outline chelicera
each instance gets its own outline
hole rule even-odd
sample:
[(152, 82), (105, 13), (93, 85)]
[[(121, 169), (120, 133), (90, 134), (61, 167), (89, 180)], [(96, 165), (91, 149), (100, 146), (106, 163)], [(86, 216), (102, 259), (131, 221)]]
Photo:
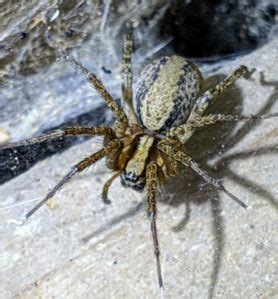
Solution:
[(106, 182), (103, 188), (102, 197), (105, 203), (109, 202), (107, 195), (110, 186), (114, 179), (120, 176), (123, 185), (138, 190), (145, 190), (147, 205), (147, 213), (153, 240), (159, 286), (163, 288), (163, 282), (160, 263), (160, 253), (156, 223), (157, 213), (157, 202), (156, 195), (158, 187), (167, 177), (177, 175), (179, 162), (185, 167), (190, 168), (216, 189), (223, 192), (245, 209), (245, 204), (233, 194), (226, 189), (220, 181), (212, 177), (191, 157), (184, 152), (183, 147), (197, 128), (220, 122), (235, 121), (255, 121), (272, 117), (277, 117), (278, 113), (257, 116), (253, 115), (243, 115), (217, 114), (203, 115), (206, 109), (214, 98), (230, 86), (238, 79), (249, 75), (249, 71), (245, 66), (241, 66), (214, 87), (201, 94), (202, 75), (197, 67), (191, 62), (182, 57), (176, 56), (165, 56), (157, 59), (146, 66), (140, 77), (135, 96), (133, 96), (132, 84), (133, 80), (131, 58), (133, 50), (133, 38), (131, 33), (125, 34), (122, 74), (122, 105), (117, 104), (99, 79), (71, 55), (62, 49), (48, 32), (46, 37), (51, 46), (55, 48), (64, 59), (68, 61), (83, 74), (92, 87), (98, 92), (115, 115), (116, 119), (112, 127), (107, 126), (91, 127), (69, 127), (23, 141), (7, 144), (0, 148), (9, 148), (38, 143), (43, 141), (61, 137), (84, 135), (94, 136), (99, 135), (104, 136), (104, 147), (76, 164), (44, 198), (25, 215), (27, 219), (31, 216), (52, 197), (66, 183), (76, 175), (106, 156), (106, 164), (115, 174)]

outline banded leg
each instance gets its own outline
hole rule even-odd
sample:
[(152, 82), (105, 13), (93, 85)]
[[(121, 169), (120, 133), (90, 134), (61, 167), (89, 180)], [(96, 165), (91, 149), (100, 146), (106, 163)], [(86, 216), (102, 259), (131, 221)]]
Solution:
[(108, 192), (111, 185), (114, 180), (119, 176), (120, 176), (121, 172), (122, 171), (120, 171), (116, 172), (111, 178), (110, 177), (103, 187), (103, 190), (101, 195), (102, 199), (103, 200), (105, 204), (110, 204), (111, 202), (108, 198)]
[(146, 171), (146, 192), (148, 207), (148, 217), (150, 221), (151, 225), (151, 230), (154, 247), (154, 252), (156, 259), (157, 272), (159, 285), (160, 288), (163, 288), (163, 282), (161, 270), (159, 245), (157, 232), (156, 221), (157, 209), (156, 192), (158, 184), (158, 180), (157, 171), (158, 171), (156, 163), (152, 162), (147, 166)]
[(112, 151), (117, 148), (121, 146), (121, 141), (117, 139), (111, 141), (107, 146), (95, 153), (84, 159), (78, 163), (73, 167), (72, 167), (71, 171), (67, 173), (57, 185), (47, 194), (43, 200), (42, 200), (36, 205), (27, 213), (25, 217), (27, 219), (31, 216), (42, 206), (50, 199), (54, 196), (56, 192), (62, 188), (64, 184), (68, 182), (73, 176), (81, 172), (88, 167), (93, 164), (107, 155)]
[(190, 121), (194, 119), (195, 115), (197, 115), (201, 116), (204, 112), (211, 102), (211, 100), (217, 96), (218, 95), (222, 93), (229, 87), (237, 80), (241, 77), (247, 77), (250, 73), (250, 71), (248, 71), (247, 67), (243, 65), (241, 65), (241, 66), (229, 75), (222, 81), (218, 83), (215, 87), (208, 90), (201, 96), (197, 99), (195, 106), (194, 104), (193, 110), (189, 118)]
[(73, 56), (63, 49), (60, 46), (48, 32), (46, 32), (46, 38), (50, 45), (54, 48), (58, 50), (60, 56), (71, 63), (77, 70), (81, 72), (90, 84), (102, 97), (105, 101), (107, 105), (112, 111), (116, 115), (117, 119), (115, 123), (116, 133), (118, 137), (123, 137), (128, 125), (128, 121), (127, 116), (122, 108), (116, 102), (104, 86), (102, 82), (98, 79), (96, 75), (92, 73), (85, 67), (75, 58)]
[(236, 115), (226, 114), (228, 115), (220, 114), (212, 114), (205, 116), (196, 116), (193, 120), (182, 125), (177, 127), (173, 128), (167, 132), (167, 137), (168, 137), (172, 138), (176, 136), (181, 140), (186, 136), (193, 133), (194, 132), (196, 128), (200, 128), (209, 125), (214, 124), (218, 122), (243, 121), (257, 121), (266, 119), (276, 117), (278, 116), (278, 113), (274, 113), (272, 114), (266, 114), (258, 116), (254, 115)]
[(134, 46), (133, 35), (131, 31), (125, 35), (124, 40), (124, 49), (123, 53), (122, 70), (122, 94), (124, 101), (125, 111), (131, 123), (137, 123), (136, 118), (135, 112), (134, 111), (132, 102), (133, 98), (132, 83), (133, 83), (132, 64), (131, 59), (133, 51)]
[[(235, 81), (241, 77), (248, 77), (251, 73), (252, 72), (248, 71), (247, 67), (242, 65), (214, 87), (208, 90), (196, 100), (196, 102), (191, 112), (187, 121), (188, 122), (192, 122), (194, 121), (196, 117), (198, 117), (202, 116), (205, 111), (210, 104), (213, 98), (222, 93), (229, 87), (233, 84), (235, 83)], [(192, 135), (194, 131), (194, 130), (186, 132), (186, 133), (181, 139), (180, 141), (184, 144)]]
[(115, 138), (115, 132), (109, 127), (104, 126), (100, 126), (98, 127), (66, 127), (65, 129), (61, 129), (53, 131), (49, 133), (41, 135), (37, 137), (30, 138), (22, 141), (5, 144), (4, 145), (0, 145), (0, 151), (1, 149), (12, 148), (22, 146), (27, 146), (62, 137), (79, 136), (83, 135), (96, 136), (94, 135), (103, 136), (114, 136)]
[(185, 167), (189, 167), (196, 173), (203, 178), (206, 182), (215, 187), (218, 191), (222, 191), (241, 206), (245, 209), (247, 207), (245, 203), (244, 203), (234, 195), (232, 193), (225, 189), (225, 188), (221, 182), (217, 180), (212, 177), (206, 172), (200, 168), (200, 166), (187, 155), (183, 152), (175, 149), (166, 141), (168, 140), (164, 140), (159, 142), (158, 147), (160, 150), (170, 157), (184, 165)]

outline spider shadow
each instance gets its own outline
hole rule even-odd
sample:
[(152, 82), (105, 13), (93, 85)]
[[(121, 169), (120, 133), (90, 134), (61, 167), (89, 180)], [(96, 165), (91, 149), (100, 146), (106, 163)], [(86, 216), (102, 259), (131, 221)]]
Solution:
[[(222, 253), (225, 242), (225, 238), (223, 226), (223, 219), (221, 215), (221, 205), (219, 192), (205, 185), (203, 181), (192, 170), (185, 170), (181, 168), (181, 174), (174, 178), (169, 179), (165, 184), (165, 194), (175, 194), (175, 197), (171, 197), (160, 196), (160, 202), (172, 206), (176, 206), (185, 205), (185, 213), (184, 217), (176, 227), (174, 227), (174, 231), (183, 230), (190, 219), (190, 204), (193, 203), (199, 205), (209, 201), (213, 217), (213, 232), (215, 236), (215, 248), (213, 256), (213, 269), (211, 275), (211, 280), (208, 297), (213, 298), (215, 287), (217, 283), (222, 260)], [(245, 152), (237, 153), (219, 160), (214, 166), (208, 166), (208, 160), (226, 152), (243, 139), (258, 123), (247, 123), (240, 128), (234, 135), (235, 123), (224, 123), (213, 125), (205, 128), (197, 130), (190, 140), (186, 145), (187, 153), (194, 153), (193, 159), (195, 159), (216, 178), (223, 178), (229, 175), (228, 167), (231, 161), (234, 159), (250, 155), (250, 152)], [(234, 86), (213, 101), (207, 112), (208, 113), (229, 113), (240, 114), (242, 111), (242, 105), (243, 99), (239, 89)], [(114, 218), (110, 221), (83, 237), (81, 241), (85, 243), (89, 242), (91, 239), (108, 230), (113, 226), (118, 224), (137, 215), (142, 210), (145, 205), (141, 202), (126, 212)], [(260, 195), (273, 204), (274, 200), (271, 194), (251, 181), (245, 181), (238, 178), (237, 182), (250, 190), (255, 190), (255, 193)], [(269, 99), (264, 107), (260, 110), (258, 114), (267, 113), (273, 105), (277, 96), (277, 90)], [(214, 85), (225, 77), (222, 75), (218, 75), (208, 78), (205, 83), (204, 90)], [(266, 147), (257, 151), (252, 155), (272, 153), (275, 149)]]
[[(276, 208), (278, 207), (278, 201), (274, 198), (272, 194), (262, 187), (254, 182), (250, 181), (250, 180), (238, 175), (228, 168), (229, 161), (233, 161), (237, 159), (243, 159), (247, 157), (254, 156), (265, 155), (273, 153), (278, 153), (278, 143), (270, 147), (262, 147), (255, 150), (247, 151), (243, 152), (239, 152), (227, 155), (223, 158), (218, 161), (218, 167), (222, 171), (221, 175), (229, 178), (235, 181), (235, 182), (248, 189), (251, 193), (260, 195), (263, 198), (268, 201), (269, 204)], [(278, 95), (278, 81), (266, 81), (262, 72), (260, 74), (260, 81), (261, 85), (266, 86), (271, 86), (275, 88), (274, 92), (270, 96), (268, 100), (264, 106), (260, 110), (256, 115), (260, 115), (268, 113), (272, 107), (277, 101)], [(231, 139), (227, 145), (230, 148), (234, 147), (247, 134), (257, 126), (259, 125), (259, 121), (258, 123), (247, 123), (238, 130), (235, 136)]]
[[(255, 183), (234, 173), (229, 167), (233, 160), (241, 158), (278, 152), (278, 146), (270, 147), (265, 147), (255, 151), (238, 152), (234, 154), (226, 155), (215, 162), (208, 164), (209, 161), (220, 157), (231, 149), (237, 144), (252, 130), (260, 123), (246, 123), (234, 132), (237, 124), (233, 122), (227, 122), (213, 125), (197, 130), (191, 138), (186, 144), (186, 152), (201, 165), (203, 169), (208, 170), (213, 177), (221, 179), (227, 177), (256, 194), (260, 195), (272, 205), (277, 207), (277, 203), (271, 193)], [(175, 231), (183, 230), (190, 219), (191, 210), (190, 205), (192, 203), (199, 205), (209, 201), (212, 214), (212, 219), (213, 233), (215, 237), (214, 247), (213, 262), (208, 298), (213, 298), (215, 287), (217, 283), (220, 269), (222, 262), (223, 249), (225, 244), (225, 238), (223, 220), (221, 213), (220, 193), (209, 186), (190, 169), (181, 168), (179, 176), (169, 179), (166, 183), (160, 200), (164, 203), (173, 206), (185, 205), (185, 213), (183, 219), (172, 229)], [(208, 109), (207, 113), (241, 114), (242, 96), (238, 88), (233, 87), (215, 99)], [(258, 115), (266, 113), (271, 109), (277, 99), (278, 87), (277, 82), (266, 82), (261, 73), (261, 84), (275, 86), (275, 91), (269, 98), (266, 103), (258, 113)], [(218, 75), (208, 78), (205, 87), (214, 86), (223, 77)], [(171, 195), (167, 198), (164, 194)]]
[[(190, 216), (190, 201), (199, 204), (207, 200), (208, 191), (207, 188), (200, 192), (199, 187), (203, 182), (195, 173), (191, 172), (190, 175), (181, 168), (182, 174), (165, 182), (165, 194), (176, 194), (169, 200), (163, 196), (159, 200), (165, 204), (176, 206), (185, 203), (185, 217), (175, 229), (178, 230), (185, 228), (186, 224), (189, 220)], [(204, 130), (199, 130), (193, 135), (188, 144), (188, 152), (194, 152), (194, 158), (203, 165), (206, 165), (208, 154), (212, 157), (216, 150), (219, 151), (223, 142), (223, 135), (225, 135), (225, 140), (230, 138), (231, 132), (234, 126), (226, 122), (224, 126), (216, 125), (208, 127)], [(237, 88), (232, 88), (226, 92), (222, 96), (215, 100), (208, 110), (208, 113), (214, 112), (225, 113), (240, 113), (242, 104), (242, 96)], [(125, 213), (112, 219), (107, 224), (103, 225), (92, 232), (83, 237), (81, 241), (86, 243), (96, 236), (108, 230), (113, 226), (136, 215), (145, 205), (141, 203)], [(220, 253), (223, 246), (223, 230), (222, 219), (220, 214), (221, 210), (218, 192), (211, 190), (212, 193), (210, 197), (216, 199), (211, 201), (214, 221), (214, 231), (216, 234), (216, 243)], [(205, 83), (204, 89), (214, 86), (226, 76), (218, 75), (209, 78)], [(217, 259), (217, 253), (214, 257), (215, 264), (214, 268), (213, 281), (216, 281), (220, 265), (220, 259)], [(183, 184), (187, 181), (187, 187)]]

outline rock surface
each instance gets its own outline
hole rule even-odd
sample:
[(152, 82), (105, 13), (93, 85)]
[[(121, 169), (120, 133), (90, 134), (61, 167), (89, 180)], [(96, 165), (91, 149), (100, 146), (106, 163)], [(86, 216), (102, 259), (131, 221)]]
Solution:
[[(56, 197), (51, 207), (44, 207), (24, 224), (21, 218), (68, 170), (75, 163), (101, 146), (101, 139), (92, 139), (42, 161), (20, 176), (0, 186), (1, 217), (0, 228), (1, 241), (0, 246), (0, 298), (157, 298), (159, 294), (148, 221), (145, 214), (143, 195), (122, 187), (117, 180), (110, 190), (111, 205), (104, 205), (99, 196), (104, 183), (111, 175), (102, 162), (72, 180)], [(277, 268), (277, 217), (278, 179), (277, 158), (278, 130), (277, 118), (254, 124), (231, 124), (199, 130), (188, 144), (188, 152), (216, 177), (223, 178), (224, 185), (248, 205), (248, 209), (244, 210), (224, 195), (210, 188), (189, 171), (183, 171), (181, 176), (171, 180), (162, 188), (158, 219), (159, 237), (162, 255), (162, 266), (165, 285), (164, 298), (274, 298), (277, 294), (275, 272)], [(216, 112), (251, 113), (278, 111), (277, 98), (277, 83), (278, 39), (248, 55), (217, 65), (203, 66), (204, 74), (220, 73), (227, 74), (240, 65), (245, 63), (250, 69), (257, 68), (251, 80), (240, 79), (235, 87), (218, 99), (211, 109)], [(179, 229), (172, 230), (180, 222)], [(260, 80), (262, 71), (265, 81)]]

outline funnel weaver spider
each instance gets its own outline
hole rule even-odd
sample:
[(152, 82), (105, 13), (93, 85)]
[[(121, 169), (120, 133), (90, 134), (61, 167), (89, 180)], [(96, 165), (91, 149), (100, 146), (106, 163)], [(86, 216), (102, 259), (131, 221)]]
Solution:
[(241, 77), (247, 77), (250, 73), (245, 66), (241, 66), (214, 87), (201, 94), (202, 75), (196, 66), (191, 62), (179, 56), (165, 56), (155, 60), (146, 66), (141, 75), (135, 97), (133, 95), (132, 84), (133, 80), (131, 58), (133, 50), (133, 38), (131, 33), (125, 34), (122, 74), (122, 88), (123, 106), (118, 105), (98, 78), (86, 68), (70, 54), (63, 50), (50, 34), (46, 32), (46, 37), (50, 45), (56, 49), (63, 58), (71, 63), (76, 69), (82, 73), (89, 83), (100, 95), (115, 115), (116, 119), (112, 127), (107, 126), (91, 127), (69, 127), (23, 141), (7, 144), (0, 148), (9, 148), (37, 143), (55, 138), (81, 135), (96, 136), (94, 135), (104, 136), (104, 147), (76, 164), (45, 197), (26, 214), (27, 219), (31, 216), (53, 196), (60, 189), (77, 174), (81, 172), (99, 160), (106, 157), (106, 166), (113, 170), (115, 174), (104, 184), (102, 198), (105, 203), (109, 203), (107, 195), (110, 186), (114, 179), (120, 176), (123, 185), (138, 190), (145, 190), (147, 205), (147, 212), (153, 241), (159, 287), (163, 288), (163, 282), (160, 261), (160, 251), (156, 224), (157, 212), (156, 192), (158, 187), (167, 177), (176, 175), (178, 170), (178, 163), (190, 168), (209, 184), (218, 190), (223, 192), (245, 209), (247, 207), (244, 203), (224, 187), (220, 181), (212, 177), (195, 161), (183, 151), (183, 146), (189, 139), (197, 128), (220, 122), (241, 121), (255, 121), (278, 116), (278, 113), (266, 114), (260, 116), (248, 115), (212, 114), (203, 116), (206, 109), (214, 98), (225, 90)]

